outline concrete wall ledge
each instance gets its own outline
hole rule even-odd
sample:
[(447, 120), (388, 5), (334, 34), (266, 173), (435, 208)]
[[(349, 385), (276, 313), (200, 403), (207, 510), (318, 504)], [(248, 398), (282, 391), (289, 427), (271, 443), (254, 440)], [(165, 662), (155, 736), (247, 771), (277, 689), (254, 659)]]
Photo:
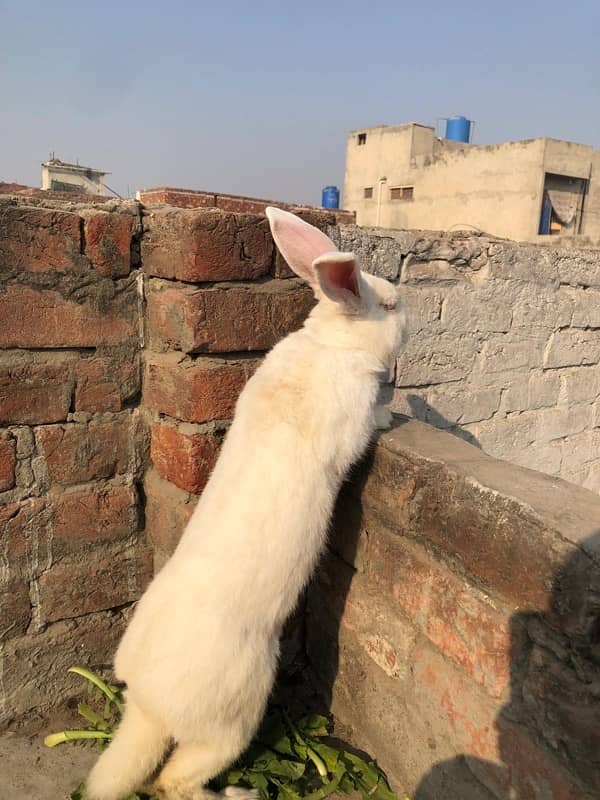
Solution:
[(600, 713), (596, 688), (600, 683), (600, 497), (556, 478), (491, 458), (466, 441), (417, 421), (397, 417), (394, 429), (385, 433), (343, 489), (336, 510), (329, 549), (308, 596), (307, 647), (316, 679), (344, 734), (359, 746), (377, 754), (397, 790), (416, 800), (439, 798), (473, 800), (515, 797), (596, 798), (600, 789)]

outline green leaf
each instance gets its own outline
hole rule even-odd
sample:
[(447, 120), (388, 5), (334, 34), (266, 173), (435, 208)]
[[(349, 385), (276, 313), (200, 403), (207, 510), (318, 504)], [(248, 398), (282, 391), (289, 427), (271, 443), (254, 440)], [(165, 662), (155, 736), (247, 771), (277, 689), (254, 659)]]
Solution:
[(302, 795), (295, 791), (290, 786), (284, 785), (280, 785), (278, 788), (278, 800), (302, 800)]
[(325, 716), (313, 714), (301, 719), (297, 724), (298, 729), (304, 734), (309, 737), (314, 737), (327, 736), (329, 732), (329, 720)]
[(105, 720), (100, 715), (87, 705), (83, 703), (79, 703), (77, 709), (79, 714), (91, 724), (99, 730), (108, 731), (110, 730), (109, 726)]
[(333, 778), (316, 791), (304, 796), (304, 800), (322, 800), (337, 790), (341, 781), (344, 776), (345, 772), (344, 764), (340, 762), (337, 767)]
[(90, 683), (94, 685), (106, 698), (117, 706), (119, 710), (122, 710), (124, 704), (121, 699), (120, 694), (116, 688), (111, 686), (105, 682), (97, 675), (86, 668), (76, 666), (68, 669), (68, 672), (76, 674), (84, 678)]
[(252, 787), (258, 789), (262, 797), (267, 798), (269, 797), (268, 781), (266, 777), (259, 772), (249, 769), (247, 772), (247, 779)]
[(277, 713), (273, 713), (266, 718), (257, 736), (257, 740), (279, 753), (290, 755), (295, 755), (291, 742), (281, 715)]
[(308, 749), (306, 744), (303, 742), (299, 742), (295, 741), (292, 745), (293, 750), (295, 755), (303, 761), (307, 760), (307, 753)]
[(339, 784), (339, 790), (345, 794), (350, 794), (356, 790), (356, 786), (354, 782), (350, 773), (347, 772), (346, 771)]
[(283, 760), (271, 762), (268, 771), (269, 775), (285, 778), (287, 778), (292, 781), (296, 781), (304, 775), (306, 769), (305, 764), (295, 761), (285, 759)]
[(105, 731), (85, 730), (67, 730), (52, 734), (45, 737), (44, 742), (46, 746), (51, 748), (59, 744), (72, 741), (88, 739), (108, 739), (112, 738), (113, 734)]
[(229, 771), (226, 775), (226, 783), (229, 785), (235, 785), (239, 783), (243, 779), (245, 775), (245, 770), (233, 770)]
[(319, 741), (308, 741), (310, 746), (320, 757), (326, 765), (328, 773), (333, 774), (336, 770), (340, 756), (340, 751)]
[(343, 757), (352, 773), (356, 786), (365, 798), (374, 798), (377, 800), (397, 800), (395, 793), (391, 790), (385, 777), (374, 762), (368, 762), (353, 753), (345, 752)]

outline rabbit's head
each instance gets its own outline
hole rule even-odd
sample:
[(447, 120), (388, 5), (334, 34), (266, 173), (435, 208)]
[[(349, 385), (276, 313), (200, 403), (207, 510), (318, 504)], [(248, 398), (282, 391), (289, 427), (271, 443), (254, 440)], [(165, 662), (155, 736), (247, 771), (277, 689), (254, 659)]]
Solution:
[(366, 351), (376, 357), (387, 370), (392, 368), (403, 338), (405, 327), (405, 316), (402, 310), (398, 289), (388, 281), (361, 271), (354, 253), (340, 252), (332, 241), (324, 233), (291, 213), (269, 206), (266, 211), (274, 240), (283, 257), (294, 272), (310, 284), (318, 301), (305, 326), (323, 344)]

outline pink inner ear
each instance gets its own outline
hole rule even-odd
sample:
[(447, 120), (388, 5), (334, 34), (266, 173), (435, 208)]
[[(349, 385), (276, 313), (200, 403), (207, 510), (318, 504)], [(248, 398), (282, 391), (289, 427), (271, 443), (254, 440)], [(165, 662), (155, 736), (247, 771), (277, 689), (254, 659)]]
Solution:
[(267, 207), (266, 212), (274, 240), (283, 257), (294, 272), (315, 287), (315, 277), (312, 264), (316, 259), (324, 254), (337, 250), (336, 246), (326, 234), (298, 217), (290, 213), (277, 208)]
[(357, 274), (354, 261), (347, 262), (329, 262), (327, 272), (329, 281), (332, 286), (339, 289), (347, 290), (357, 297), (360, 296)]

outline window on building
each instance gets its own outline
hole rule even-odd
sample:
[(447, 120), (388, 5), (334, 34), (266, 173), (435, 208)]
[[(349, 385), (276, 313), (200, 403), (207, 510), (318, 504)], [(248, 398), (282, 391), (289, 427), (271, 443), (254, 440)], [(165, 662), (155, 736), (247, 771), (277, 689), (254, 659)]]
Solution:
[(402, 187), (390, 187), (390, 200), (412, 200), (414, 192), (414, 187), (410, 186), (406, 186)]
[(538, 233), (544, 235), (553, 235), (580, 234), (585, 196), (588, 190), (587, 180), (549, 173), (545, 173), (544, 187)]
[(367, 134), (365, 133), (359, 133), (357, 136), (357, 144), (360, 145), (365, 145), (366, 143), (367, 138)]
[(372, 199), (373, 195), (373, 187), (365, 187), (364, 190), (364, 198), (367, 199)]

